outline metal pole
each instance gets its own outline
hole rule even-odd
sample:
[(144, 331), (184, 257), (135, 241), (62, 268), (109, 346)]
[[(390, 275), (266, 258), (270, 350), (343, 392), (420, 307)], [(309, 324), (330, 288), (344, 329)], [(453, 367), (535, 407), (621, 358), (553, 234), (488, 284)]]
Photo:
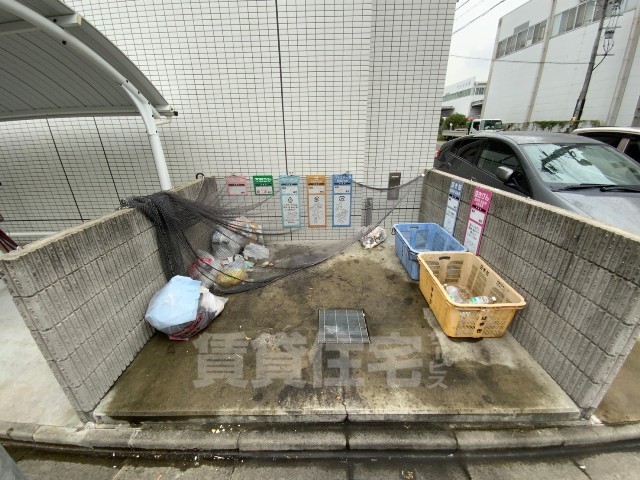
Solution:
[(606, 14), (606, 10), (607, 0), (600, 0), (599, 4), (602, 6), (602, 15), (600, 19), (597, 32), (592, 49), (583, 85), (575, 107), (572, 119), (571, 130), (577, 129), (582, 115), (590, 82), (592, 75), (602, 32)]
[(138, 109), (145, 125), (147, 132), (160, 184), (161, 190), (167, 190), (172, 188), (170, 177), (162, 146), (150, 105), (142, 102), (127, 89), (125, 87), (124, 91), (131, 99)]

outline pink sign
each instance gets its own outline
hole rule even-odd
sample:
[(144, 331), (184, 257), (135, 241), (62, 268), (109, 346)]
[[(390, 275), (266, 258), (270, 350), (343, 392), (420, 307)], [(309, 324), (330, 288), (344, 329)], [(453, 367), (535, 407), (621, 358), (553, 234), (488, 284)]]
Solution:
[(232, 175), (230, 176), (226, 176), (226, 187), (228, 195), (232, 196), (243, 195), (248, 195), (248, 187), (247, 189), (248, 182), (246, 178), (242, 176), (236, 175)]
[(469, 251), (477, 255), (487, 216), (492, 196), (490, 191), (480, 188), (475, 188), (473, 195), (464, 244)]

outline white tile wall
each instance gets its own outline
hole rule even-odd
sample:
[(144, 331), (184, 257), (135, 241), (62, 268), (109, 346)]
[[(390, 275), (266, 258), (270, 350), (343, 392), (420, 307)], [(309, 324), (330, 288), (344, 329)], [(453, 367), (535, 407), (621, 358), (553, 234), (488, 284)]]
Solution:
[[(386, 186), (388, 172), (401, 172), (405, 182), (432, 164), (455, 2), (448, 0), (424, 2), (416, 0), (328, 0), (320, 2), (297, 0), (145, 0), (66, 0), (69, 5), (81, 13), (123, 51), (143, 71), (181, 115), (170, 124), (159, 128), (174, 185), (192, 180), (197, 172), (220, 177), (234, 172), (246, 174), (328, 174), (350, 172), (358, 180), (371, 185)], [(137, 117), (40, 120), (0, 124), (0, 211), (7, 218), (3, 228), (11, 233), (56, 231), (117, 208), (119, 198), (147, 194), (160, 189), (142, 121)], [(408, 220), (417, 219), (418, 195), (398, 215)], [(325, 238), (344, 235), (326, 228), (304, 234)], [(277, 216), (280, 207), (276, 202), (272, 210)], [(361, 205), (354, 205), (354, 213), (360, 214)]]

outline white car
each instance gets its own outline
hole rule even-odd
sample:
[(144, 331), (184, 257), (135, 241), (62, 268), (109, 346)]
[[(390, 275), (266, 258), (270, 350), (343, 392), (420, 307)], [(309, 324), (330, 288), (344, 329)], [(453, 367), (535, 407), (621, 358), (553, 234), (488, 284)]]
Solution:
[(576, 129), (571, 133), (595, 139), (611, 145), (619, 151), (629, 156), (640, 163), (640, 127), (591, 127)]

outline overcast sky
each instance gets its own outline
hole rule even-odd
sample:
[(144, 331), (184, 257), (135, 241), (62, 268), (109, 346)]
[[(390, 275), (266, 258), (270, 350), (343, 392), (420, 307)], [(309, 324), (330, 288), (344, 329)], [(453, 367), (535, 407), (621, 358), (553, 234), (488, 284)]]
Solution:
[[(458, 58), (453, 55), (491, 59), (499, 19), (529, 0), (505, 0), (485, 15), (453, 35), (452, 40), (445, 85), (449, 85), (474, 76), (479, 81), (487, 81), (491, 61), (474, 60)], [(453, 28), (455, 31), (503, 0), (458, 0)]]

